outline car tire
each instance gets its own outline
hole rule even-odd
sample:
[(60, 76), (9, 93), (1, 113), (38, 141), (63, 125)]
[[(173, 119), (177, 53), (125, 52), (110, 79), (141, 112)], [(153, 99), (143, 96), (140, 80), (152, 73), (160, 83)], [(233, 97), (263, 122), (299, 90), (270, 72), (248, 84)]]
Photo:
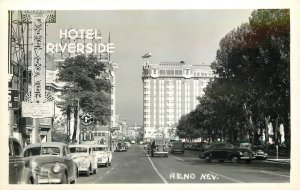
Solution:
[(252, 160), (246, 160), (244, 161), (248, 164), (250, 164)]
[(63, 174), (61, 181), (61, 184), (68, 184), (68, 179), (67, 174)]
[(204, 161), (208, 163), (211, 162), (211, 158), (208, 154), (207, 156), (205, 156), (204, 160), (206, 160)]
[(233, 156), (231, 159), (232, 162), (234, 163), (238, 163), (239, 160), (237, 156)]
[(78, 179), (79, 175), (79, 171), (77, 167), (76, 169), (76, 176)]
[(31, 177), (30, 177), (27, 182), (26, 184), (34, 184), (34, 179)]

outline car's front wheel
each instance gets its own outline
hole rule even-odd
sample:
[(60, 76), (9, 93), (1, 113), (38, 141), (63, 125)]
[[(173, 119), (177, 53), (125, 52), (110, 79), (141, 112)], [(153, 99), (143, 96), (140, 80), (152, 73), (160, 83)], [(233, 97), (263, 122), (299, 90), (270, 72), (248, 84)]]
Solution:
[(234, 163), (238, 163), (239, 160), (237, 156), (233, 156), (231, 159), (232, 162)]
[(30, 177), (27, 182), (27, 184), (34, 184), (34, 180), (33, 177)]
[(207, 156), (205, 156), (204, 160), (206, 160), (204, 161), (208, 163), (211, 162), (211, 158), (208, 154)]
[(67, 175), (68, 174), (63, 174), (61, 181), (61, 184), (68, 184)]

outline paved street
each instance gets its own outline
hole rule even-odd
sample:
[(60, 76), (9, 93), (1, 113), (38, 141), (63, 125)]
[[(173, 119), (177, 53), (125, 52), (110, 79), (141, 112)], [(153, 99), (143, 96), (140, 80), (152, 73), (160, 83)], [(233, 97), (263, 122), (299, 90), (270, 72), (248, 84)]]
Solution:
[(148, 156), (143, 149), (143, 145), (132, 145), (130, 149), (126, 152), (113, 152), (112, 167), (104, 167), (98, 168), (97, 174), (89, 177), (81, 174), (76, 183), (83, 184), (124, 183), (287, 183), (290, 179), (290, 163), (279, 163), (255, 160), (250, 164), (239, 163), (235, 164), (229, 162), (221, 163), (213, 161), (212, 163), (206, 163), (202, 160), (198, 158), (198, 151), (186, 151), (184, 155), (178, 154), (171, 154), (168, 158), (160, 157), (153, 158)]

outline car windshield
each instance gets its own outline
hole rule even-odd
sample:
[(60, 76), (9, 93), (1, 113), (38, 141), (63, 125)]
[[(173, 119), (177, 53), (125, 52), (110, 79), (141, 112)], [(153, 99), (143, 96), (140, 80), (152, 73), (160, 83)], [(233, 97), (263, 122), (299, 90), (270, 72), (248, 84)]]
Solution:
[(70, 147), (69, 150), (70, 148), (70, 153), (87, 153), (88, 152), (88, 148), (86, 147)]
[(41, 155), (59, 155), (60, 153), (60, 148), (58, 147), (42, 147), (41, 151)]
[(32, 147), (34, 148), (29, 148), (24, 151), (24, 157), (27, 157), (41, 155), (59, 155), (60, 153), (60, 148), (58, 147)]
[(32, 147), (34, 148), (29, 148), (24, 151), (24, 157), (27, 157), (40, 155), (41, 149), (41, 147)]
[(165, 142), (160, 140), (156, 140), (155, 143), (155, 145), (165, 145), (166, 143)]
[(106, 151), (106, 147), (94, 147), (93, 150), (96, 151)]

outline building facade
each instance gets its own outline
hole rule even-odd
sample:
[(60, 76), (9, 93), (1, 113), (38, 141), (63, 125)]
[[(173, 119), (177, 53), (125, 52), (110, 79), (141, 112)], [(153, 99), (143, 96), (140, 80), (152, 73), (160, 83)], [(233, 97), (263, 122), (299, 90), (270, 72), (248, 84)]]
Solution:
[(197, 65), (186, 64), (186, 63), (182, 61), (180, 62), (164, 62), (157, 64), (150, 64), (146, 62), (143, 66), (142, 81), (143, 79), (143, 117), (144, 139), (149, 139), (159, 137), (171, 138), (174, 137), (176, 130), (176, 124), (182, 115), (186, 114), (195, 109), (198, 103), (197, 97), (204, 95), (204, 89), (208, 83), (213, 77), (213, 74), (210, 65), (201, 64)]

